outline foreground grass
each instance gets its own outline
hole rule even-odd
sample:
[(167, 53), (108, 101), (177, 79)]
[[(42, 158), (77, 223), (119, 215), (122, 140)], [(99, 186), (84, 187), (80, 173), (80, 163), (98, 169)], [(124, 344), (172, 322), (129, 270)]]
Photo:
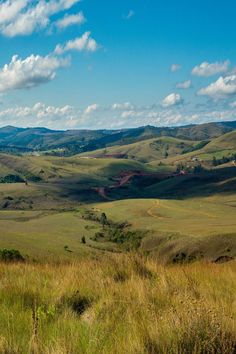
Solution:
[(110, 255), (97, 258), (86, 257), (73, 264), (0, 264), (0, 353), (70, 354), (79, 353), (115, 353), (120, 354), (129, 353), (235, 353), (236, 343), (236, 262), (219, 265), (207, 263), (165, 267), (156, 263), (152, 260), (135, 255)]

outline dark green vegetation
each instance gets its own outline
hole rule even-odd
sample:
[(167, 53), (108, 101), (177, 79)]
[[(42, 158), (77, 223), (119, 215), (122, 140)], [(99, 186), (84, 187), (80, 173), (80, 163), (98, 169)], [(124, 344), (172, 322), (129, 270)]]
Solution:
[(66, 259), (74, 259), (81, 255), (91, 254), (103, 251), (121, 252), (136, 249), (168, 261), (183, 262), (206, 258), (216, 262), (218, 259), (229, 260), (236, 256), (236, 230), (235, 217), (236, 195), (236, 122), (214, 123), (175, 128), (166, 128), (146, 127), (116, 131), (51, 131), (43, 128), (25, 129), (9, 127), (0, 129), (0, 143), (12, 151), (0, 154), (0, 241), (0, 247), (8, 249), (19, 249), (23, 256), (31, 258), (54, 257)]
[(21, 262), (25, 260), (18, 250), (12, 249), (0, 249), (0, 260), (6, 262)]

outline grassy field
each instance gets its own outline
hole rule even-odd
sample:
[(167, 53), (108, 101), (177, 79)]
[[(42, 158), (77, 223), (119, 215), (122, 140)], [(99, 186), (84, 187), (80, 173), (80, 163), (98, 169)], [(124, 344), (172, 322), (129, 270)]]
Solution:
[(193, 198), (181, 200), (147, 199), (127, 200), (96, 204), (98, 210), (106, 212), (111, 219), (117, 221), (126, 220), (131, 223), (133, 228), (151, 231), (148, 236), (144, 238), (142, 245), (143, 249), (155, 254), (169, 259), (173, 259), (177, 253), (184, 252), (187, 256), (205, 257), (211, 259), (216, 259), (221, 256), (236, 256), (236, 222), (235, 218), (236, 194), (224, 195), (226, 196), (217, 195), (206, 198)]
[(0, 302), (0, 352), (15, 354), (74, 354), (95, 353), (118, 354), (191, 353), (195, 354), (204, 353), (234, 354), (236, 345), (236, 314), (235, 310), (236, 278), (236, 262), (221, 265), (198, 263), (190, 265), (164, 267), (139, 255), (130, 255), (112, 255), (108, 257), (96, 257), (83, 259), (71, 264), (16, 264), (10, 265), (0, 264), (1, 283)]
[[(236, 257), (236, 223), (235, 218), (236, 194), (216, 195), (205, 198), (192, 198), (181, 200), (149, 199), (124, 200), (98, 203), (85, 206), (78, 204), (77, 209), (65, 211), (51, 210), (12, 210), (0, 211), (0, 248), (15, 248), (20, 250), (24, 256), (28, 255), (31, 258), (46, 259), (52, 256), (63, 259), (74, 259), (84, 254), (91, 254), (100, 249), (118, 251), (117, 245), (106, 240), (93, 240), (96, 233), (102, 231), (102, 225), (95, 221), (84, 219), (82, 210), (90, 210), (98, 216), (105, 212), (110, 222), (120, 223), (127, 221), (130, 225), (127, 230), (142, 230), (144, 233), (141, 249), (157, 257), (171, 261), (180, 253), (184, 253), (187, 258), (199, 258), (203, 257), (212, 260), (216, 260), (220, 257)], [(81, 240), (84, 235), (87, 243), (82, 245)], [(63, 247), (67, 245), (72, 252), (67, 252)]]
[[(95, 233), (102, 231), (102, 226), (97, 222), (90, 220), (83, 219), (83, 214), (79, 209), (74, 211), (61, 212), (55, 211), (0, 211), (0, 249), (18, 249), (22, 253), (24, 257), (37, 260), (42, 262), (52, 258), (59, 260), (75, 260), (82, 256), (87, 255), (95, 254), (102, 251), (113, 251), (118, 250), (115, 244), (108, 242), (98, 242), (93, 240)], [(86, 243), (81, 243), (84, 236)]]

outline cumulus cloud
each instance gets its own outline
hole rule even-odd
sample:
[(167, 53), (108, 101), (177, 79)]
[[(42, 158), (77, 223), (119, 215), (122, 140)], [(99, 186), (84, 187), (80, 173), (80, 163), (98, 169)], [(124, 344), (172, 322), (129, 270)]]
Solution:
[(46, 28), (50, 23), (50, 18), (54, 15), (70, 8), (81, 0), (51, 0), (47, 1), (43, 0), (36, 1), (24, 0), (3, 0), (0, 5), (0, 32), (4, 35), (9, 37), (13, 37), (19, 35), (28, 35), (32, 33), (37, 30)]
[(183, 103), (183, 99), (180, 94), (174, 93), (173, 93), (169, 95), (164, 98), (162, 102), (162, 107), (166, 108), (169, 107), (175, 106)]
[(181, 89), (189, 89), (191, 86), (192, 85), (191, 80), (186, 80), (188, 81), (182, 81), (184, 82), (177, 83), (176, 88)]
[(197, 95), (203, 96), (207, 96), (215, 100), (226, 98), (228, 97), (236, 94), (236, 75), (232, 75), (232, 76), (221, 77), (216, 81), (212, 83), (208, 86), (199, 90)]
[(64, 17), (56, 22), (56, 26), (60, 29), (64, 29), (70, 26), (76, 25), (79, 26), (85, 22), (86, 20), (84, 15), (83, 12), (79, 12), (81, 13), (70, 15), (66, 14)]
[(98, 110), (99, 106), (98, 104), (91, 104), (93, 105), (89, 105), (84, 111), (85, 116), (86, 115), (89, 115), (94, 112)]
[(88, 30), (88, 32), (85, 32), (82, 36), (77, 38), (73, 40), (68, 41), (64, 46), (62, 45), (57, 45), (55, 49), (55, 53), (59, 55), (69, 51), (82, 51), (95, 52), (98, 48), (99, 47), (96, 41), (92, 38), (91, 39), (91, 34)]
[(192, 71), (192, 74), (197, 76), (208, 77), (218, 74), (227, 72), (229, 68), (230, 62), (229, 60), (222, 62), (218, 62), (212, 63), (204, 62), (199, 65), (194, 67)]
[(170, 69), (172, 73), (173, 72), (176, 72), (181, 69), (181, 65), (179, 64), (172, 64)]
[(32, 55), (23, 60), (16, 55), (12, 57), (12, 58), (10, 63), (3, 66), (0, 70), (0, 92), (4, 92), (12, 90), (20, 89), (24, 89), (31, 88), (50, 81), (55, 78), (57, 69), (65, 66), (69, 65), (69, 61), (66, 59), (60, 59), (54, 56), (47, 56), (43, 57), (38, 55)]

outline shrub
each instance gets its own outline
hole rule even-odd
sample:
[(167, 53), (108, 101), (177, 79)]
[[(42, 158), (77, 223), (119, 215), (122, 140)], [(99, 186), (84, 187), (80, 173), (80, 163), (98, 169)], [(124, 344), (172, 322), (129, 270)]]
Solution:
[(20, 262), (24, 261), (24, 257), (22, 256), (18, 250), (12, 249), (4, 249), (0, 250), (0, 260), (6, 262)]
[(65, 251), (71, 253), (73, 252), (70, 250), (68, 245), (65, 245), (64, 248)]
[(68, 297), (63, 297), (61, 301), (63, 305), (66, 305), (70, 307), (77, 315), (81, 315), (90, 307), (92, 303), (92, 299), (90, 297), (82, 296), (79, 291), (76, 291), (75, 293)]
[(7, 175), (3, 177), (0, 178), (0, 183), (21, 183), (25, 181), (18, 175), (14, 175), (10, 174), (8, 175)]

